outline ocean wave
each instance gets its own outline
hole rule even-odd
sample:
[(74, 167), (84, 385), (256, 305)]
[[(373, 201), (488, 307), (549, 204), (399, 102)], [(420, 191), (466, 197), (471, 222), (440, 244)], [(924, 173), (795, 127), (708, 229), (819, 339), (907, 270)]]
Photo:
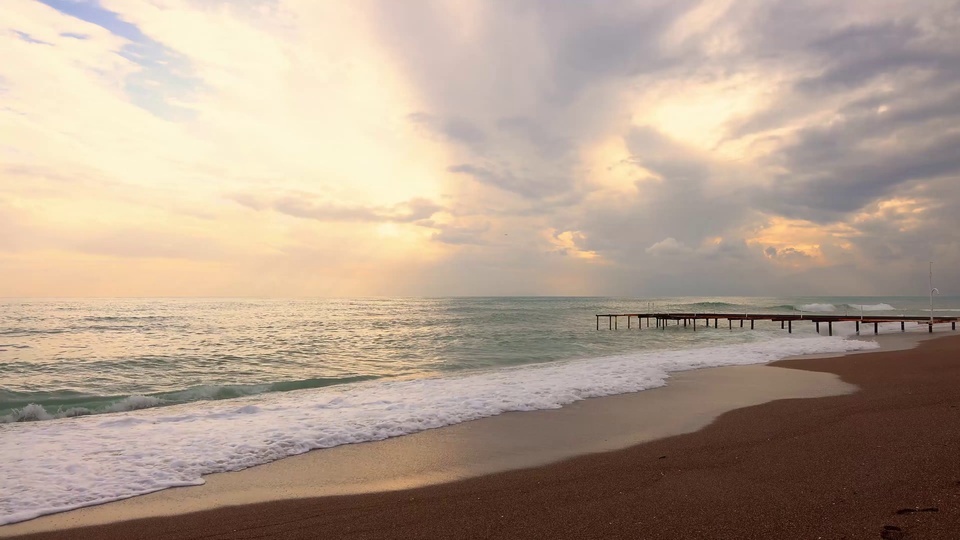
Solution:
[(375, 378), (370, 376), (350, 376), (346, 377), (319, 378), (252, 385), (202, 385), (175, 391), (125, 396), (96, 396), (69, 390), (61, 390), (42, 392), (16, 392), (0, 389), (0, 411), (11, 411), (7, 414), (0, 416), (0, 424), (5, 423), (41, 421), (88, 415), (120, 412), (201, 401), (216, 401), (273, 392), (287, 392), (363, 381)]
[(832, 312), (836, 311), (836, 306), (832, 304), (826, 303), (812, 303), (799, 306), (798, 311), (811, 312), (824, 312), (822, 313)]
[(37, 335), (52, 334), (58, 334), (66, 332), (62, 329), (47, 329), (25, 328), (8, 328), (4, 329), (0, 329), (0, 336), (17, 337), (25, 337)]
[(893, 311), (897, 309), (889, 304), (883, 303), (878, 304), (845, 304), (850, 308), (855, 310), (870, 311)]
[(142, 322), (173, 319), (176, 317), (157, 315), (129, 315), (119, 316), (115, 315), (113, 316), (91, 316), (83, 317), (81, 320), (97, 322)]
[(723, 302), (699, 302), (695, 303), (687, 304), (682, 305), (685, 310), (692, 308), (702, 308), (702, 310), (711, 310), (728, 308), (733, 307), (737, 307), (740, 305), (731, 303)]
[[(877, 343), (832, 337), (780, 338), (745, 344), (653, 352), (534, 365), (454, 376), (404, 380), (385, 379), (297, 392), (270, 393), (242, 398), (79, 418), (69, 421), (7, 424), (0, 439), (0, 476), (12, 489), (0, 490), (0, 526), (55, 512), (107, 502), (172, 487), (201, 484), (203, 475), (242, 469), (316, 449), (393, 437), (514, 411), (553, 409), (582, 399), (639, 391), (665, 385), (670, 372), (710, 367), (764, 363), (792, 355), (842, 352), (877, 348)], [(43, 452), (23, 452), (24, 448), (43, 448)], [(39, 415), (40, 411), (28, 405), (28, 414)], [(143, 400), (130, 399), (131, 406)]]
[(14, 409), (8, 414), (0, 417), (0, 423), (28, 422), (52, 420), (89, 415), (99, 413), (113, 413), (131, 411), (165, 405), (165, 401), (154, 397), (138, 395), (132, 395), (110, 404), (102, 409), (94, 410), (80, 406), (70, 407), (65, 409), (61, 408), (51, 413), (43, 405), (32, 403), (18, 409)]

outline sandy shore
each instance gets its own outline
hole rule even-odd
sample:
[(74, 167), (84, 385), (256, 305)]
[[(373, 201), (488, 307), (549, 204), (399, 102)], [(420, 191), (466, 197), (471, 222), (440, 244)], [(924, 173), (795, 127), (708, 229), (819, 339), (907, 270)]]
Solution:
[[(269, 499), (289, 499), (215, 509), (197, 513), (57, 531), (43, 538), (241, 538), (245, 537), (476, 538), (784, 538), (826, 537), (871, 538), (957, 538), (960, 530), (960, 466), (957, 457), (960, 446), (960, 338), (946, 338), (923, 343), (918, 349), (782, 362), (775, 367), (724, 368), (678, 374), (667, 389), (586, 401), (557, 411), (513, 414), (387, 441), (318, 452), (243, 472), (208, 477), (208, 486), (170, 491), (0, 529), (5, 534), (96, 523), (88, 517), (99, 512), (103, 521), (138, 517), (147, 508), (159, 515)], [(316, 498), (308, 495), (408, 488), (442, 481), (447, 483), (399, 491)], [(894, 349), (909, 346), (911, 337), (886, 340)], [(541, 463), (619, 448), (626, 449), (578, 457), (538, 468)], [(527, 468), (452, 482), (448, 481), (519, 467)], [(770, 399), (833, 394), (818, 399)], [(862, 390), (849, 395), (851, 383)], [(123, 503), (134, 510), (124, 515)]]

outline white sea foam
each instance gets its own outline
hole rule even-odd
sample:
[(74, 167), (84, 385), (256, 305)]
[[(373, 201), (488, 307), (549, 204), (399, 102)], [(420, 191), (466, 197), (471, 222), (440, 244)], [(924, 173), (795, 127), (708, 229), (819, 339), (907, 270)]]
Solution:
[(716, 366), (764, 363), (792, 355), (838, 352), (876, 348), (876, 343), (831, 337), (779, 338), (761, 342), (550, 363), (462, 375), (412, 380), (383, 380), (283, 393), (273, 393), (223, 401), (194, 403), (104, 415), (30, 423), (0, 425), (0, 477), (5, 481), (0, 497), (0, 525), (55, 512), (111, 501), (172, 487), (201, 484), (203, 474), (237, 470), (315, 449), (388, 438), (507, 412), (557, 408), (581, 399), (643, 390), (665, 385), (669, 372)]
[[(91, 410), (85, 407), (73, 407), (63, 410), (52, 412), (47, 411), (41, 404), (30, 404), (20, 409), (15, 409), (8, 415), (0, 416), (0, 424), (6, 423), (21, 422), (43, 421), (94, 414)], [(166, 402), (161, 399), (149, 396), (133, 395), (125, 398), (104, 408), (98, 412), (114, 413), (144, 409), (161, 405)]]
[(807, 304), (800, 306), (800, 311), (811, 312), (832, 312), (836, 310), (836, 308), (833, 304), (817, 303)]
[(116, 412), (131, 411), (153, 407), (157, 406), (163, 403), (163, 401), (154, 397), (138, 395), (130, 396), (118, 402), (111, 405), (105, 409), (108, 412)]
[(883, 303), (878, 304), (863, 305), (857, 304), (848, 304), (849, 307), (856, 310), (869, 311), (893, 311), (897, 309), (889, 304)]

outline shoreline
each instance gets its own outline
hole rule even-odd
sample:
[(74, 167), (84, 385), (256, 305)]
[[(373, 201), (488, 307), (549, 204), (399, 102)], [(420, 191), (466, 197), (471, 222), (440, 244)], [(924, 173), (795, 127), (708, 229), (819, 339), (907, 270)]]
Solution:
[[(1, 527), (0, 536), (55, 530), (106, 523), (122, 527), (127, 520), (160, 515), (182, 515), (200, 510), (214, 513), (269, 504), (296, 505), (313, 497), (365, 493), (353, 499), (393, 496), (487, 480), (507, 475), (567, 466), (572, 461), (597, 458), (684, 436), (696, 436), (733, 411), (751, 410), (778, 401), (817, 401), (825, 396), (848, 396), (855, 388), (840, 381), (841, 376), (828, 370), (798, 368), (792, 363), (822, 360), (818, 355), (763, 364), (687, 371), (672, 374), (668, 387), (635, 393), (585, 400), (557, 410), (511, 413), (372, 443), (364, 443), (311, 452), (238, 472), (209, 475), (206, 486), (177, 488)], [(947, 335), (908, 334), (880, 335), (883, 350), (821, 356), (833, 359), (905, 351), (926, 340), (950, 341)], [(321, 470), (357, 470), (346, 478), (334, 478), (335, 490), (317, 490), (316, 478), (305, 472)], [(525, 433), (536, 439), (557, 431), (574, 438), (548, 440), (546, 446), (527, 448), (514, 442)], [(452, 453), (476, 465), (479, 454), (486, 452), (486, 461), (479, 459), (480, 466), (470, 467), (437, 459)], [(638, 407), (662, 421), (655, 425), (636, 421)], [(408, 467), (405, 472), (383, 481), (385, 470), (397, 468), (398, 462)], [(589, 445), (570, 448), (571, 441), (592, 441)], [(710, 406), (690, 409), (691, 402)], [(289, 485), (290, 478), (300, 478), (300, 484)], [(351, 498), (337, 496), (319, 500), (341, 500)], [(876, 336), (863, 336), (858, 339), (876, 340)], [(561, 449), (551, 453), (543, 448)], [(517, 460), (518, 452), (527, 458)], [(703, 394), (713, 388), (714, 394)]]

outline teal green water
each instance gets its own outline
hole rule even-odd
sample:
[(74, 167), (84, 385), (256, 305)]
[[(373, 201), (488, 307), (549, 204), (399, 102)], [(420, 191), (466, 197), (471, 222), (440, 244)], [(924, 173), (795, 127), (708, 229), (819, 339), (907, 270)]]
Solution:
[[(655, 308), (660, 311), (791, 312), (857, 313), (863, 304), (870, 314), (925, 314), (928, 298), (887, 297), (807, 298), (480, 298), (312, 300), (192, 299), (0, 300), (0, 418), (5, 420), (32, 419), (16, 414), (29, 404), (38, 404), (51, 416), (69, 416), (335, 385), (371, 379), (423, 377), (443, 373), (606, 356), (639, 351), (677, 349), (762, 340), (783, 335), (775, 324), (760, 325), (755, 332), (704, 331), (698, 332), (596, 332), (595, 313), (634, 312)], [(960, 312), (960, 298), (937, 298), (938, 313), (946, 315)], [(813, 329), (800, 327), (800, 336)]]

